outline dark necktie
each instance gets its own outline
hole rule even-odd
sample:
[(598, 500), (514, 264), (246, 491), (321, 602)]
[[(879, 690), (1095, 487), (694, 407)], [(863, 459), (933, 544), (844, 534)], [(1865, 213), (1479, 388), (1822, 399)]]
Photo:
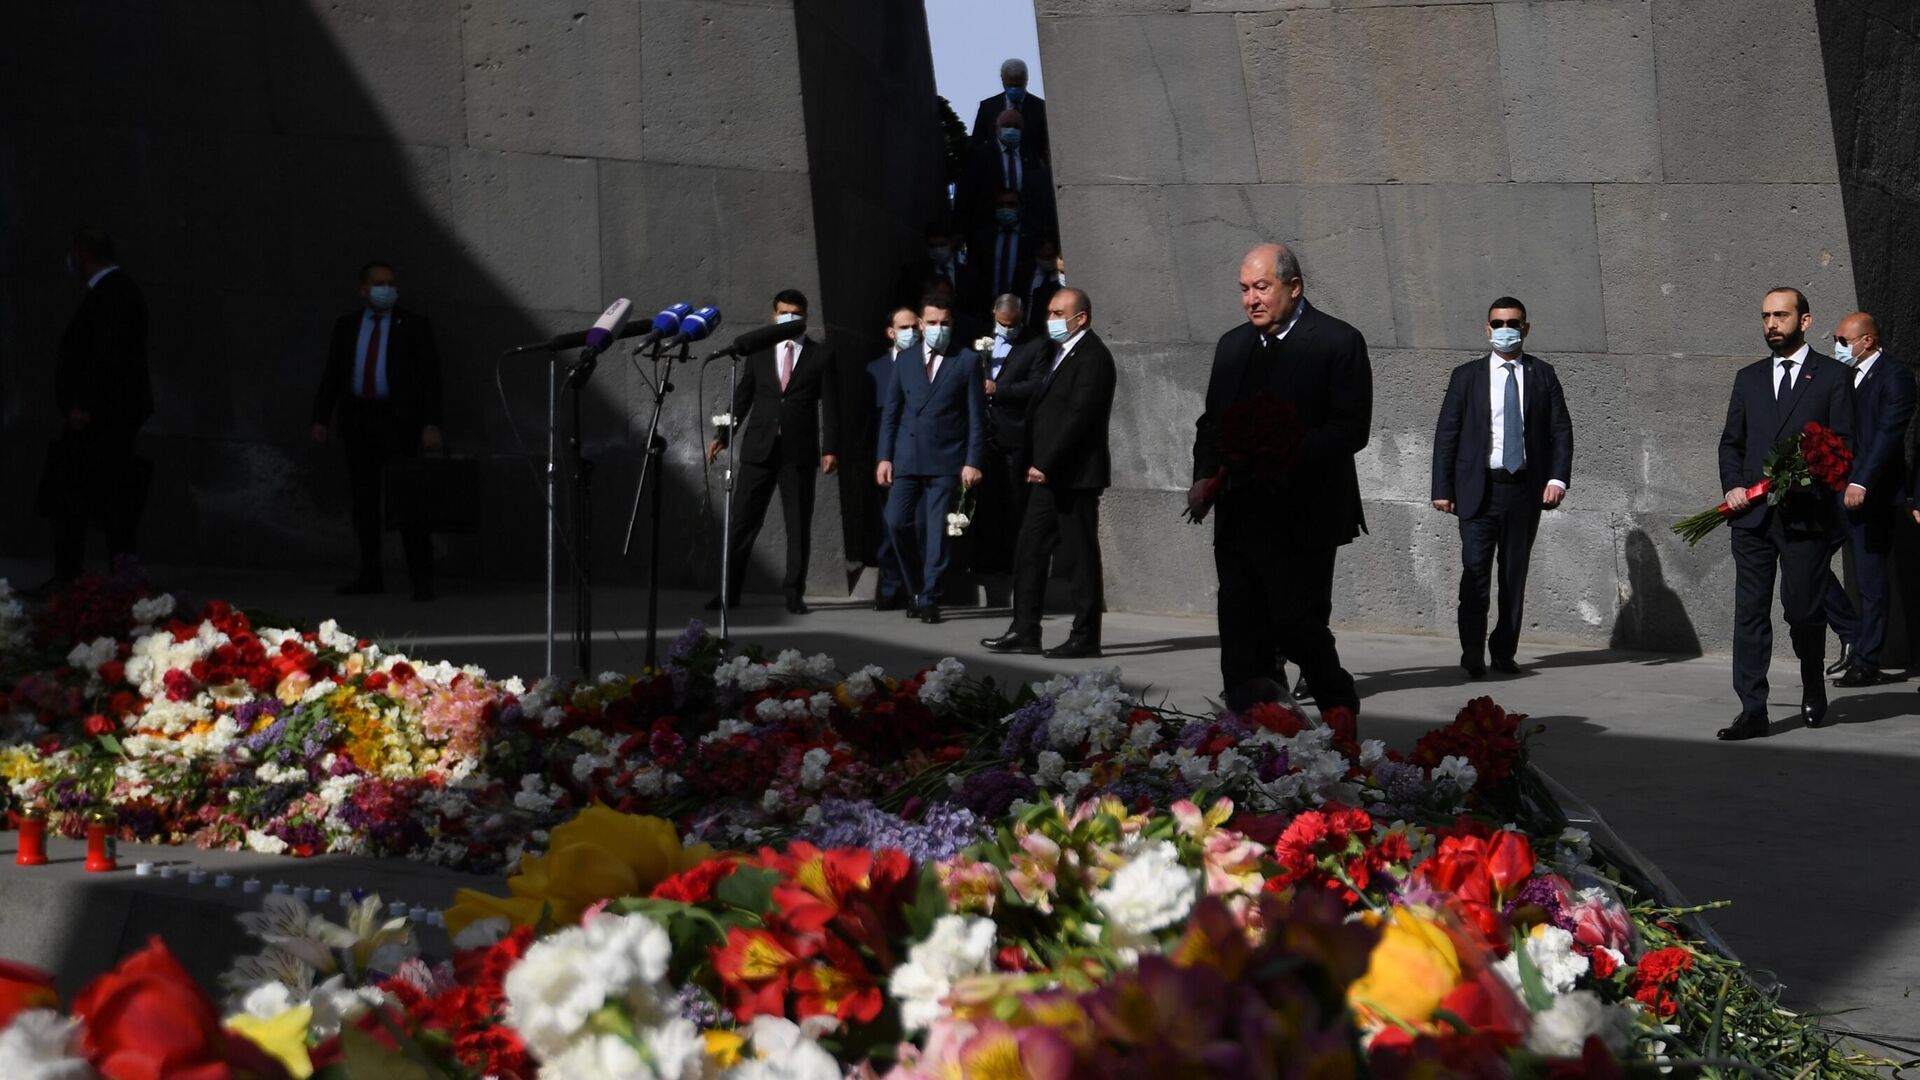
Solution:
[(367, 400), (375, 400), (378, 396), (377, 369), (380, 352), (383, 314), (371, 314), (372, 324), (364, 357), (360, 396)]
[(1004, 176), (1007, 189), (1015, 191), (1021, 190), (1018, 160), (1014, 150), (1008, 148), (1005, 152)]
[(1792, 382), (1792, 372), (1793, 362), (1790, 358), (1780, 361), (1781, 373), (1776, 391), (1776, 400), (1784, 400), (1790, 390)]
[(1064, 357), (1065, 345), (1056, 349), (1048, 374), (1043, 378), (1042, 389), (1046, 389), (1054, 378)]
[(935, 369), (935, 362), (937, 354), (935, 354), (929, 350), (927, 354), (925, 365), (926, 377), (929, 384), (933, 381)]
[(1506, 372), (1503, 411), (1502, 468), (1513, 473), (1519, 473), (1525, 466), (1524, 436), (1520, 394), (1515, 364), (1509, 360), (1502, 365)]
[(1000, 235), (1001, 255), (996, 271), (996, 278), (994, 292), (996, 297), (1010, 291), (1012, 286), (1014, 262), (1017, 251), (1017, 235), (1010, 230), (1003, 229)]

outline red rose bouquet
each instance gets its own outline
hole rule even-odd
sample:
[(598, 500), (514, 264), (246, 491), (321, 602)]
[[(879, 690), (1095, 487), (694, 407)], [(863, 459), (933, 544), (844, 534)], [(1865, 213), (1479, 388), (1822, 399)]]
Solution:
[[(1854, 456), (1841, 437), (1821, 424), (1810, 421), (1798, 435), (1784, 439), (1771, 450), (1763, 465), (1763, 479), (1745, 491), (1750, 500), (1765, 499), (1769, 505), (1776, 505), (1789, 495), (1812, 488), (1816, 482), (1837, 493), (1845, 489)], [(1672, 529), (1692, 546), (1735, 515), (1728, 503), (1723, 502), (1716, 507), (1693, 515), (1675, 524)]]
[(1261, 483), (1276, 480), (1295, 466), (1302, 435), (1294, 405), (1265, 390), (1234, 403), (1222, 416), (1215, 433), (1215, 443), (1222, 462), (1213, 476), (1205, 481), (1202, 508), (1185, 512), (1196, 523), (1203, 521), (1211, 507), (1232, 483)]

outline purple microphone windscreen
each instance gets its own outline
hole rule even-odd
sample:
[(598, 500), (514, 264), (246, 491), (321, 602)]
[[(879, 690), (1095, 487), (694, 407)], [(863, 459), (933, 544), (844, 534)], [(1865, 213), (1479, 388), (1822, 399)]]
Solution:
[(586, 333), (585, 347), (595, 353), (603, 352), (619, 336), (629, 320), (631, 312), (631, 302), (624, 298), (615, 301)]

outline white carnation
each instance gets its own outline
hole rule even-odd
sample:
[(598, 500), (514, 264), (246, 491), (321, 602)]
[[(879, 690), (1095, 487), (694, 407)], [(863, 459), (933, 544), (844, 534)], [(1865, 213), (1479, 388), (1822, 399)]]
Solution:
[(149, 627), (173, 615), (176, 608), (175, 598), (170, 594), (162, 595), (136, 600), (132, 606), (132, 616), (136, 627)]
[(1463, 793), (1471, 790), (1477, 782), (1478, 774), (1474, 766), (1464, 758), (1459, 756), (1447, 756), (1431, 771), (1431, 780), (1436, 783), (1445, 780), (1451, 780), (1459, 791)]
[(939, 661), (925, 676), (918, 696), (921, 702), (932, 707), (941, 707), (950, 704), (951, 694), (965, 676), (965, 666), (955, 658), (947, 657)]
[(1545, 1056), (1555, 1058), (1579, 1058), (1587, 1038), (1598, 1035), (1615, 1056), (1622, 1056), (1632, 1047), (1635, 1019), (1627, 1008), (1608, 1004), (1591, 990), (1577, 990), (1557, 997), (1549, 1009), (1535, 1014), (1526, 1043), (1528, 1049)]
[(810, 791), (818, 791), (825, 782), (826, 770), (831, 761), (832, 754), (824, 748), (816, 747), (807, 751), (803, 757), (800, 779), (801, 786)]
[(33, 1009), (20, 1012), (0, 1035), (0, 1075), (12, 1080), (90, 1080), (96, 1075), (81, 1053), (77, 1022), (48, 1009)]
[(895, 969), (889, 980), (889, 992), (901, 1005), (902, 1023), (909, 1032), (927, 1028), (945, 1014), (945, 1002), (956, 980), (989, 971), (997, 926), (991, 919), (948, 915), (940, 917), (927, 939), (912, 946), (906, 962)]
[(1200, 878), (1199, 872), (1180, 865), (1178, 851), (1171, 842), (1157, 841), (1144, 848), (1139, 855), (1115, 873), (1107, 886), (1095, 892), (1092, 900), (1102, 913), (1118, 944), (1139, 945), (1154, 932), (1173, 925), (1186, 917), (1194, 906)]
[[(1565, 930), (1544, 924), (1525, 938), (1524, 947), (1528, 957), (1538, 971), (1545, 986), (1555, 994), (1565, 994), (1572, 990), (1578, 979), (1588, 971), (1590, 962), (1586, 956), (1574, 951), (1572, 934)], [(1510, 953), (1495, 964), (1495, 969), (1515, 990), (1521, 987), (1518, 953)]]

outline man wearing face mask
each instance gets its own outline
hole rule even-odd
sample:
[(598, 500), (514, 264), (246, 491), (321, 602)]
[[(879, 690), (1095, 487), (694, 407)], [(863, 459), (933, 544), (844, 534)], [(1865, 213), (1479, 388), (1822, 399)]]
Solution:
[[(866, 366), (866, 373), (872, 392), (866, 443), (876, 449), (873, 457), (863, 464), (870, 476), (879, 458), (877, 450), (881, 418), (892, 390), (896, 361), (902, 353), (918, 353), (920, 344), (915, 308), (901, 305), (891, 313), (885, 333), (889, 343), (888, 349)], [(899, 561), (886, 520), (887, 489), (876, 483), (871, 494), (872, 510), (867, 519), (873, 532), (865, 546), (872, 554), (871, 564), (876, 568), (878, 577), (873, 608), (877, 611), (899, 610), (907, 606), (908, 599)]]
[(1064, 263), (1059, 242), (1054, 236), (1047, 236), (1038, 246), (1034, 274), (1028, 285), (1025, 299), (1030, 327), (1039, 333), (1044, 334), (1051, 298), (1056, 291), (1066, 285)]
[[(830, 348), (804, 335), (749, 356), (742, 361), (731, 414), (747, 425), (737, 454), (740, 462), (736, 497), (740, 500), (728, 542), (730, 607), (737, 607), (749, 556), (776, 488), (780, 494), (786, 535), (786, 554), (783, 590), (788, 612), (805, 615), (809, 610), (803, 599), (810, 549), (816, 471), (829, 476), (836, 470), (839, 444), (839, 396), (836, 358)], [(775, 295), (771, 317), (776, 324), (804, 320), (809, 309), (806, 296), (790, 288)], [(707, 462), (716, 460), (729, 441), (731, 431), (721, 427), (707, 448)], [(718, 611), (722, 599), (717, 594), (706, 607)]]
[(929, 281), (935, 279), (945, 282), (948, 287), (957, 288), (959, 284), (959, 267), (954, 248), (952, 229), (944, 220), (928, 223), (924, 231), (924, 252), (921, 257), (911, 260), (902, 266), (895, 284), (895, 303), (916, 310), (920, 300), (925, 294)]
[(1029, 401), (1039, 384), (1048, 342), (1026, 328), (1020, 298), (1010, 293), (997, 296), (993, 308), (993, 346), (981, 357), (983, 386), (988, 408), (989, 461), (979, 495), (980, 509), (974, 530), (973, 569), (999, 574), (1011, 569), (1017, 531), (1025, 509), (1028, 494), (1029, 434), (1026, 413)]
[[(316, 443), (325, 443), (336, 420), (346, 451), (352, 518), (359, 546), (359, 573), (335, 592), (341, 595), (378, 594), (384, 587), (381, 561), (382, 481), (387, 461), (441, 448), (442, 394), (440, 365), (432, 329), (426, 318), (399, 305), (394, 267), (376, 260), (361, 267), (359, 310), (341, 317), (335, 324), (327, 359), (312, 409), (312, 436)], [(400, 532), (415, 601), (433, 600), (430, 533), (410, 526)]]
[(967, 273), (963, 281), (962, 304), (969, 313), (986, 312), (995, 297), (1018, 290), (1033, 277), (1037, 240), (1027, 228), (1019, 196), (1012, 192), (1000, 192), (993, 199), (993, 217), (989, 226), (970, 240)]
[(893, 387), (882, 413), (875, 482), (890, 490), (886, 517), (911, 600), (907, 616), (929, 623), (941, 622), (940, 604), (951, 554), (945, 524), (963, 488), (970, 489), (980, 483), (986, 452), (986, 409), (976, 353), (958, 344), (953, 334), (953, 312), (937, 297), (929, 297), (921, 306), (919, 350), (902, 352), (895, 365)]
[(1826, 626), (1822, 611), (1830, 537), (1838, 527), (1835, 499), (1808, 491), (1789, 493), (1776, 504), (1747, 498), (1746, 489), (1762, 479), (1766, 458), (1776, 443), (1814, 422), (1825, 426), (1851, 445), (1854, 437), (1852, 372), (1809, 348), (1805, 335), (1813, 320), (1804, 293), (1787, 285), (1767, 291), (1763, 301), (1762, 327), (1771, 355), (1737, 371), (1719, 449), (1720, 478), (1732, 516), (1729, 529), (1736, 572), (1732, 680), (1742, 708), (1734, 722), (1716, 733), (1719, 740), (1743, 740), (1769, 735), (1767, 674), (1773, 649), (1772, 607), (1776, 573), (1780, 583), (1781, 602), (1800, 669), (1802, 696), (1798, 716), (1811, 726), (1824, 724), (1828, 703), (1823, 673)]
[(1007, 109), (998, 119), (998, 138), (973, 148), (956, 195), (956, 217), (965, 227), (970, 241), (989, 226), (997, 208), (997, 196), (1008, 191), (1019, 195), (1020, 217), (1035, 237), (1052, 235), (1057, 228), (1052, 175), (1044, 160), (1023, 147), (1023, 119), (1017, 110)]
[(78, 577), (83, 572), (86, 534), (90, 523), (104, 527), (109, 560), (132, 553), (146, 490), (145, 464), (134, 456), (135, 437), (154, 409), (147, 359), (148, 310), (139, 287), (117, 263), (112, 237), (98, 228), (81, 228), (72, 235), (67, 257), (68, 273), (85, 287), (83, 296), (60, 339), (56, 358), (54, 402), (61, 416), (61, 432), (51, 446), (35, 505), (53, 526), (54, 572), (52, 580), (28, 592), (39, 596)]
[(1050, 659), (1100, 657), (1103, 586), (1098, 531), (1098, 502), (1110, 481), (1109, 424), (1117, 377), (1111, 351), (1090, 327), (1092, 305), (1079, 289), (1063, 288), (1054, 295), (1048, 321), (1049, 347), (1030, 409), (1033, 426), (1032, 461), (1025, 476), (1033, 492), (1020, 525), (1015, 567), (1014, 618), (1006, 634), (981, 642), (990, 652), (1036, 653), (1041, 651), (1040, 624), (1050, 558), (1058, 548), (1073, 560), (1069, 587), (1075, 614), (1067, 640), (1044, 653)]
[[(1530, 554), (1543, 510), (1557, 509), (1564, 497), (1572, 470), (1572, 426), (1554, 366), (1521, 350), (1529, 327), (1523, 303), (1505, 295), (1491, 304), (1486, 328), (1493, 350), (1454, 369), (1440, 412), (1433, 444), (1431, 501), (1433, 509), (1458, 516), (1463, 564), (1457, 612), (1462, 668), (1471, 679), (1486, 675), (1488, 651), (1495, 671), (1517, 675), (1516, 654)], [(1486, 633), (1490, 591), (1496, 560), (1499, 571), (1500, 614), (1490, 639)]]
[(1051, 160), (1045, 100), (1027, 90), (1029, 75), (1026, 63), (1016, 58), (1006, 60), (999, 71), (1004, 92), (984, 99), (979, 105), (971, 131), (971, 141), (976, 144), (991, 143), (997, 136), (999, 116), (1010, 109), (1020, 113), (1025, 131), (1023, 141), (1028, 152), (1043, 162)]
[(1842, 528), (1832, 537), (1833, 548), (1850, 546), (1860, 599), (1857, 610), (1829, 562), (1824, 591), (1827, 620), (1843, 642), (1839, 659), (1825, 671), (1842, 687), (1868, 686), (1881, 681), (1879, 662), (1891, 601), (1891, 582), (1888, 572), (1900, 507), (1906, 488), (1904, 439), (1916, 405), (1915, 379), (1905, 363), (1882, 352), (1875, 319), (1863, 311), (1844, 317), (1834, 331), (1835, 360), (1851, 368), (1856, 431), (1855, 452), (1850, 482), (1843, 494)]

